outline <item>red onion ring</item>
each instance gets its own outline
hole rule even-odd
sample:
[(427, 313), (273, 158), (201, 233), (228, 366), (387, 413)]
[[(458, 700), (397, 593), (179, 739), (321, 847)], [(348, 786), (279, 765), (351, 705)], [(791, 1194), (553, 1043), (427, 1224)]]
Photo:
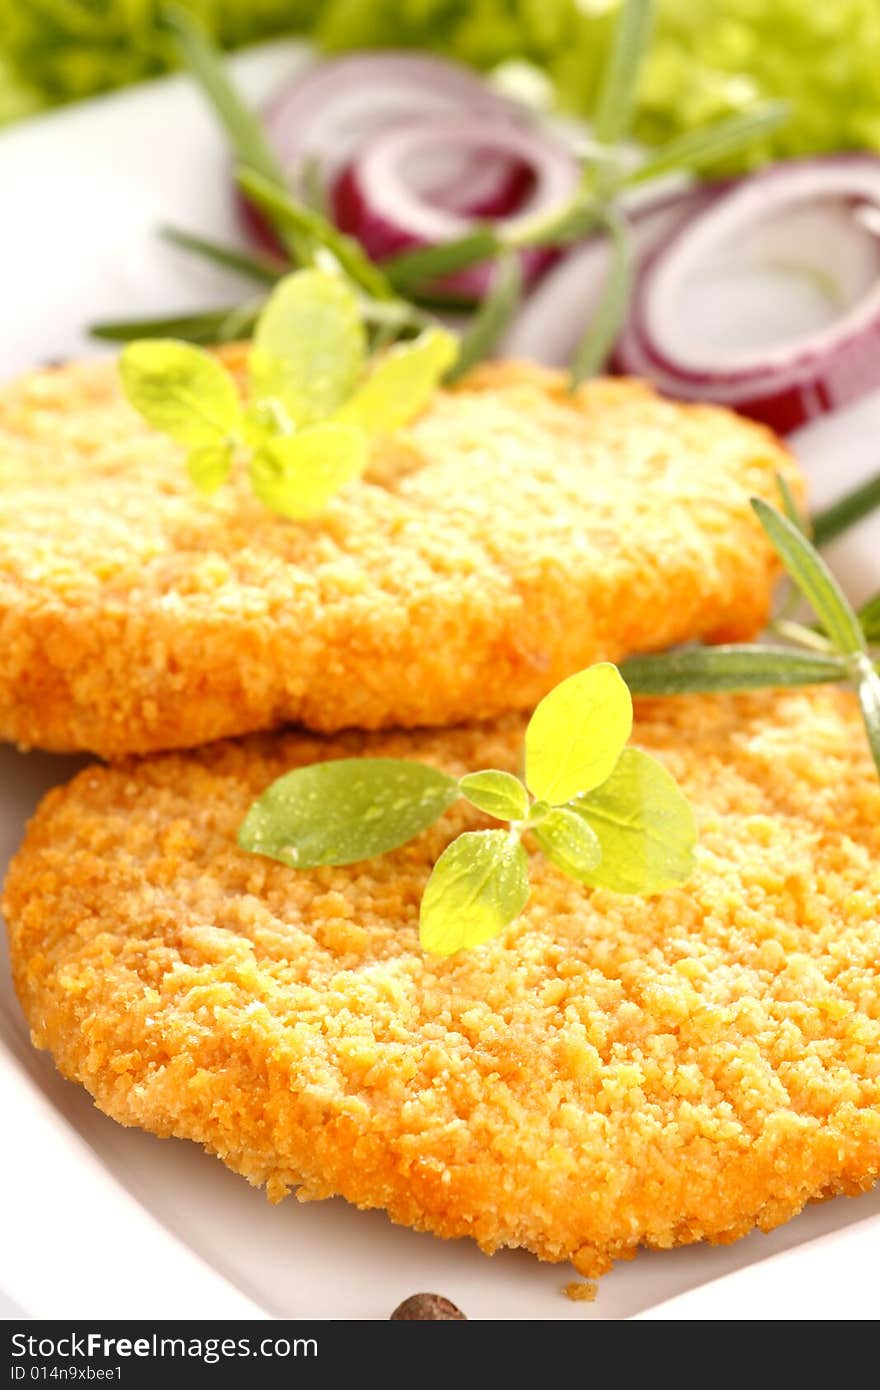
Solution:
[[(444, 173), (433, 167), (426, 171), (430, 177), (420, 189), (420, 195), (433, 206), (471, 219), (482, 220), (508, 216), (521, 207), (534, 186), (534, 176), (528, 162), (504, 157), (486, 161), (466, 151), (454, 152)], [(331, 189), (330, 198), (335, 220), (345, 230), (356, 215), (355, 210), (360, 201), (355, 164), (351, 164), (336, 180)]]
[(327, 60), (306, 71), (276, 95), (263, 112), (267, 131), (288, 176), (295, 180), (305, 162), (315, 160), (329, 183), (345, 170), (366, 143), (393, 125), (417, 119), (454, 116), (466, 111), (480, 111), (484, 117), (515, 119), (522, 110), (508, 99), (492, 91), (481, 78), (464, 67), (444, 59), (394, 51), (378, 51)]
[[(591, 237), (568, 254), (546, 274), (528, 298), (504, 340), (500, 355), (538, 361), (548, 366), (564, 367), (569, 364), (599, 302), (605, 278), (610, 267), (611, 249), (607, 236), (597, 235)], [(630, 214), (638, 255), (643, 258), (714, 198), (725, 185), (703, 185), (680, 193), (665, 194), (634, 207)]]
[[(429, 162), (437, 151), (451, 150), (480, 159), (491, 153), (526, 162), (535, 178), (530, 192), (512, 216), (497, 218), (496, 223), (512, 232), (564, 203), (575, 191), (579, 177), (578, 164), (556, 140), (540, 131), (505, 120), (475, 119), (471, 117), (426, 120), (392, 128), (369, 143), (352, 165), (336, 209), (342, 229), (357, 237), (371, 256), (380, 261), (405, 249), (443, 244), (467, 234), (473, 219), (437, 206), (424, 198), (413, 186), (407, 170)], [(443, 287), (451, 292), (475, 296), (483, 295), (491, 277), (491, 266), (476, 265), (444, 278)], [(535, 247), (521, 253), (525, 278), (532, 281), (558, 253), (553, 249)]]
[[(334, 204), (349, 197), (344, 184), (347, 171), (365, 143), (399, 122), (473, 112), (480, 119), (521, 119), (524, 113), (515, 103), (493, 91), (477, 75), (453, 62), (405, 52), (383, 51), (331, 59), (314, 66), (285, 85), (264, 110), (262, 120), (293, 190), (301, 197), (303, 169), (314, 164)], [(513, 211), (526, 195), (532, 174), (526, 161), (505, 155), (488, 161), (459, 161), (457, 166), (428, 172), (421, 186), (422, 195), (439, 206), (472, 217), (502, 216)], [(239, 199), (240, 211), (249, 232), (263, 245), (278, 250), (277, 241), (261, 214), (243, 199)]]
[[(724, 403), (785, 433), (880, 386), (880, 219), (875, 231), (868, 218), (880, 218), (880, 158), (867, 155), (847, 155), (783, 163), (739, 181), (659, 244), (640, 269), (630, 318), (614, 352), (617, 370), (650, 378), (667, 396)], [(687, 289), (698, 285), (703, 307), (714, 294), (723, 333), (702, 336), (688, 320)], [(792, 328), (780, 337), (778, 298), (787, 286), (793, 286), (792, 269), (801, 275), (799, 298), (787, 306)], [(815, 325), (818, 291), (824, 289), (826, 320), (829, 285), (841, 303), (832, 321)], [(775, 293), (777, 309), (765, 318), (765, 305)], [(812, 296), (804, 288), (809, 275), (814, 281)], [(772, 325), (770, 342), (759, 341)]]

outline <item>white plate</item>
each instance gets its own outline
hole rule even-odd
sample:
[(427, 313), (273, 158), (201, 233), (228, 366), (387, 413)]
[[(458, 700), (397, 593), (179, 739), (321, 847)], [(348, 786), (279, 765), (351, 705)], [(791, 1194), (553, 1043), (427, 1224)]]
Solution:
[[(291, 1199), (278, 1208), (194, 1146), (122, 1129), (96, 1111), (84, 1091), (61, 1080), (46, 1055), (33, 1052), (11, 989), (5, 955), (0, 970), (0, 1092), (4, 1099), (4, 1141), (0, 1149), (0, 1287), (19, 1308), (36, 1317), (286, 1316), (383, 1319), (409, 1292), (434, 1289), (454, 1299), (475, 1319), (874, 1317), (874, 1273), (880, 1248), (880, 1193), (818, 1205), (768, 1237), (756, 1234), (733, 1246), (641, 1254), (603, 1280), (596, 1304), (572, 1303), (560, 1294), (572, 1271), (511, 1251), (487, 1260), (468, 1242), (445, 1242), (392, 1226), (381, 1213), (359, 1213), (340, 1201), (301, 1206)], [(93, 350), (81, 328), (91, 318), (156, 313), (223, 302), (247, 289), (157, 242), (154, 227), (170, 220), (218, 237), (235, 236), (221, 140), (187, 82), (171, 79), (40, 119), (0, 135), (0, 185), (6, 192), (0, 242), (4, 272), (0, 379), (43, 359)], [(796, 443), (822, 502), (880, 465), (880, 396), (805, 431)], [(68, 778), (77, 760), (16, 753), (0, 748), (0, 859), (3, 867), (43, 789)], [(855, 599), (880, 586), (880, 521), (864, 525), (830, 554)], [(305, 52), (293, 44), (275, 44), (239, 57), (234, 65), (245, 89), (257, 99)]]

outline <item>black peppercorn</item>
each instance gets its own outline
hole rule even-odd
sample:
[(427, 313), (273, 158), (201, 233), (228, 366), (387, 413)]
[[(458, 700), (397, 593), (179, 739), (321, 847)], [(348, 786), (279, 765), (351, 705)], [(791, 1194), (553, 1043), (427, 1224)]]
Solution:
[(389, 1320), (467, 1320), (466, 1315), (447, 1299), (434, 1293), (419, 1293), (406, 1298), (392, 1313)]

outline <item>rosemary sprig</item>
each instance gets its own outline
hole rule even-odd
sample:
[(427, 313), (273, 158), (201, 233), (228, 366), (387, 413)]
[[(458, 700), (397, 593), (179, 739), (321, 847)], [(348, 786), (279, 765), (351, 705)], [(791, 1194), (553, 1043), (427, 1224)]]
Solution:
[(612, 206), (607, 209), (603, 219), (611, 238), (612, 257), (610, 270), (604, 284), (595, 314), (576, 351), (571, 367), (570, 384), (575, 387), (601, 369), (607, 359), (620, 330), (629, 303), (636, 266), (635, 245), (630, 225), (626, 218)]
[(224, 268), (246, 276), (264, 285), (272, 286), (286, 273), (287, 265), (283, 262), (251, 254), (236, 247), (225, 245), (195, 233), (169, 226), (160, 229), (159, 234), (162, 239), (179, 248), (197, 255)]
[(479, 309), (461, 340), (457, 361), (446, 377), (447, 383), (457, 380), (478, 362), (491, 355), (509, 326), (521, 302), (522, 286), (522, 269), (518, 257), (508, 253), (499, 259), (491, 285)]
[(815, 515), (813, 519), (813, 534), (815, 543), (819, 548), (829, 543), (880, 506), (880, 473), (877, 473), (839, 500)]
[[(265, 302), (265, 298), (257, 298), (244, 304), (146, 319), (99, 321), (89, 326), (90, 335), (103, 341), (124, 343), (143, 338), (174, 338), (203, 346), (217, 345), (250, 336)], [(401, 336), (409, 336), (435, 324), (435, 318), (405, 301), (377, 301), (363, 295), (360, 299), (360, 316), (382, 342), (390, 342)]]
[(791, 110), (785, 102), (774, 101), (764, 103), (744, 113), (728, 117), (680, 136), (655, 150), (625, 176), (623, 182), (629, 186), (643, 183), (671, 172), (686, 169), (697, 171), (709, 168), (752, 147), (761, 139), (779, 128), (789, 116)]
[(709, 648), (690, 648), (628, 660), (619, 669), (634, 693), (652, 695), (723, 692), (838, 682), (851, 684), (857, 695), (872, 756), (880, 774), (880, 679), (870, 647), (875, 618), (880, 611), (880, 595), (857, 615), (814, 545), (789, 518), (761, 498), (754, 498), (751, 503), (760, 523), (795, 585), (812, 607), (828, 639), (828, 651), (814, 651), (816, 634), (787, 623), (787, 634), (803, 643), (803, 647), (772, 647), (760, 644)]
[(856, 615), (826, 563), (796, 525), (763, 499), (753, 497), (752, 506), (762, 526), (791, 578), (814, 611), (835, 649), (848, 656), (867, 651), (867, 644)]
[(880, 644), (880, 593), (876, 594), (863, 605), (858, 614), (862, 629), (870, 645)]
[(628, 658), (619, 668), (633, 694), (659, 696), (700, 693), (742, 693), (758, 689), (795, 687), (838, 682), (847, 677), (847, 663), (838, 655), (826, 655), (763, 643), (710, 646), (691, 646), (660, 653)]
[[(227, 75), (225, 67), (204, 31), (186, 10), (172, 3), (161, 10), (162, 23), (174, 37), (190, 73), (200, 87), (223, 127), (238, 162), (258, 174), (269, 183), (283, 190), (285, 186), (284, 172), (268, 140), (260, 120), (241, 99)], [(312, 244), (298, 229), (288, 226), (279, 230), (284, 247), (294, 261), (303, 264), (311, 264)]]
[(383, 271), (393, 286), (404, 294), (424, 283), (492, 258), (504, 248), (492, 226), (478, 226), (459, 239), (435, 246), (418, 247), (411, 251), (402, 253), (383, 262)]
[(641, 65), (647, 51), (653, 22), (653, 0), (623, 0), (614, 30), (608, 59), (601, 77), (594, 118), (595, 135), (600, 145), (611, 146), (618, 144), (628, 133), (631, 124)]
[(195, 344), (207, 346), (220, 344), (250, 335), (264, 301), (260, 299), (249, 303), (146, 319), (131, 319), (97, 322), (90, 325), (88, 330), (91, 336), (103, 341), (123, 343), (142, 338), (175, 338)]
[(777, 471), (776, 479), (783, 505), (783, 509), (789, 521), (801, 531), (807, 534), (811, 528), (801, 515), (798, 507), (785, 476)]
[(199, 84), (222, 123), (238, 160), (262, 174), (268, 180), (284, 186), (284, 173), (258, 117), (242, 102), (206, 34), (188, 11), (174, 3), (161, 7), (162, 23), (174, 36), (189, 71)]
[(311, 249), (307, 258), (308, 265), (320, 265), (319, 251), (329, 252), (353, 283), (365, 293), (380, 300), (395, 298), (394, 290), (386, 275), (365, 253), (359, 243), (342, 232), (321, 213), (296, 199), (287, 188), (279, 186), (249, 166), (243, 165), (236, 172), (236, 179), (246, 197), (271, 218), (273, 225), (280, 233), (287, 229), (309, 243)]

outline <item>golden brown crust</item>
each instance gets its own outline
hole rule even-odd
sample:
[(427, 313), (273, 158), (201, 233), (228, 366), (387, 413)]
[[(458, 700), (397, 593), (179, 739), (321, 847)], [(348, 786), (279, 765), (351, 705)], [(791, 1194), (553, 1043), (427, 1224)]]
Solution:
[[(773, 499), (778, 469), (801, 491), (790, 457), (768, 431), (719, 409), (671, 404), (634, 382), (594, 382), (569, 398), (558, 375), (522, 363), (485, 366), (455, 393), (442, 393), (407, 433), (381, 449), (366, 480), (345, 490), (319, 521), (297, 525), (273, 516), (240, 485), (206, 500), (192, 491), (177, 447), (148, 428), (120, 398), (112, 361), (31, 374), (0, 398), (0, 737), (56, 750), (89, 749), (108, 756), (190, 745), (291, 721), (321, 730), (448, 724), (530, 707), (562, 677), (592, 662), (691, 638), (749, 637), (765, 620), (776, 565), (747, 501), (751, 492)], [(239, 348), (226, 353), (239, 366)]]
[(435, 734), (354, 735), (327, 742), (292, 733), (107, 768), (92, 767), (46, 798), (10, 871), (5, 896), (16, 985), (36, 1042), (121, 1122), (198, 1141), (275, 1198), (297, 1182), (306, 1198), (340, 1193), (357, 1205), (385, 1207), (395, 1220), (445, 1236), (471, 1235), (485, 1249), (521, 1245), (549, 1260), (571, 1258), (588, 1278), (642, 1244), (664, 1247), (705, 1238), (721, 1242), (786, 1220), (811, 1198), (868, 1187), (880, 1169), (880, 796), (852, 698), (827, 691), (734, 698), (699, 697), (644, 705), (635, 741), (661, 756), (692, 797), (701, 827), (697, 874), (687, 887), (648, 900), (588, 892), (537, 857), (531, 861), (532, 897), (522, 917), (495, 942), (445, 961), (424, 957), (417, 942), (418, 901), (431, 864), (455, 830), (480, 818), (458, 807), (420, 840), (377, 862), (301, 873), (236, 849), (234, 832), (252, 797), (290, 765), (357, 751), (423, 757), (457, 772), (483, 765), (513, 766), (521, 730), (519, 719)]

